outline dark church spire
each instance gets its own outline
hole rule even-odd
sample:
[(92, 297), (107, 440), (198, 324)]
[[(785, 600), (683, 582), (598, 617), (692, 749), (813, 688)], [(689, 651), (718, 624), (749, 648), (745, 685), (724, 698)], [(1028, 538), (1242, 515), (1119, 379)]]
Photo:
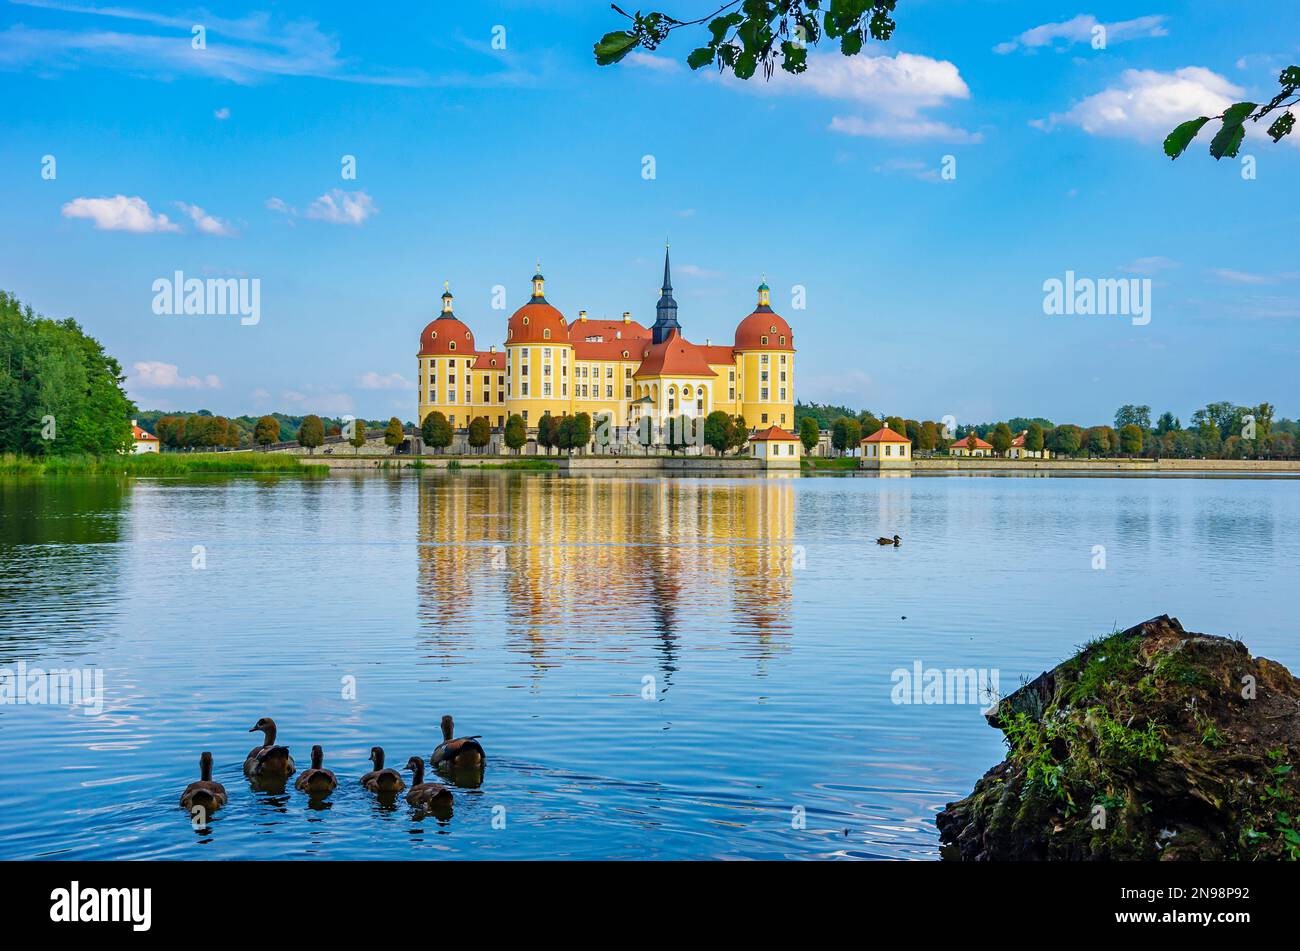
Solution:
[(672, 295), (672, 289), (670, 272), (669, 251), (666, 243), (663, 282), (660, 297), (656, 307), (656, 320), (652, 329), (652, 342), (656, 344), (663, 342), (671, 331), (677, 331), (680, 336), (681, 329), (677, 319), (677, 304)]

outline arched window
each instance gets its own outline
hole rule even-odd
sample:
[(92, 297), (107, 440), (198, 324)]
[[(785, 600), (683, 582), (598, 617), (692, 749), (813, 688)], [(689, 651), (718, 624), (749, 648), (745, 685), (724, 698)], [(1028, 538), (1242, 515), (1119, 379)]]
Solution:
[(453, 351), (456, 349), (456, 342), (454, 341), (449, 341), (449, 349)]
[(551, 339), (551, 332), (549, 328), (544, 328), (543, 335), (544, 339)]
[(764, 335), (761, 338), (761, 345), (766, 346), (768, 345), (769, 340), (768, 336)]

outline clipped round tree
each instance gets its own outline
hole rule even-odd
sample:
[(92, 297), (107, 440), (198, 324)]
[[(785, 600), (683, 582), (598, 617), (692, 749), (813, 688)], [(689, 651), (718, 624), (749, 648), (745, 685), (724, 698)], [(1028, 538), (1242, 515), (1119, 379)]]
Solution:
[(806, 416), (800, 420), (799, 436), (806, 455), (811, 453), (818, 443), (820, 436), (819, 427), (817, 421), (814, 417)]
[(446, 416), (437, 410), (428, 414), (423, 421), (421, 428), (421, 434), (425, 445), (441, 450), (449, 446), (452, 441), (452, 429)]
[(549, 456), (551, 448), (557, 446), (557, 421), (546, 411), (538, 421), (537, 434), (537, 443), (545, 449)]
[(504, 440), (507, 447), (514, 450), (517, 455), (527, 441), (527, 430), (523, 418), (518, 414), (512, 414), (506, 421), (504, 436)]
[(1143, 445), (1143, 431), (1136, 423), (1129, 423), (1122, 427), (1119, 434), (1121, 450), (1131, 457), (1141, 453)]
[(313, 414), (305, 417), (300, 425), (298, 433), (298, 441), (301, 446), (308, 449), (310, 454), (314, 454), (314, 449), (323, 444), (324, 436), (324, 428), (322, 420), (319, 416)]
[(490, 424), (486, 416), (477, 416), (469, 423), (467, 440), (470, 446), (476, 448), (481, 453), (483, 448), (490, 444), (491, 430)]
[(359, 449), (365, 446), (367, 426), (366, 421), (361, 419), (354, 419), (352, 422), (352, 434), (348, 441), (354, 448), (354, 454), (359, 453)]
[(705, 443), (721, 456), (729, 446), (729, 428), (734, 427), (734, 423), (724, 411), (715, 410), (706, 417), (704, 424), (703, 438)]
[(386, 445), (395, 450), (403, 441), (405, 437), (400, 420), (396, 417), (390, 417), (384, 433), (384, 441)]
[(995, 426), (989, 440), (995, 453), (999, 456), (1005, 456), (1009, 449), (1013, 440), (1009, 425), (1002, 421)]
[(269, 415), (264, 415), (257, 420), (254, 430), (254, 443), (264, 446), (278, 442), (280, 437), (280, 425), (278, 420)]
[(580, 412), (573, 417), (572, 442), (571, 447), (584, 451), (590, 443), (592, 435), (592, 418), (587, 412)]

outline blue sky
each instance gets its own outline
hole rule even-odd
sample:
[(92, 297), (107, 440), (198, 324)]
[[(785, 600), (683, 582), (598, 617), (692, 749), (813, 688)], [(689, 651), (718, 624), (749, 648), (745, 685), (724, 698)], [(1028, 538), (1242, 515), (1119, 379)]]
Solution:
[[(671, 239), (681, 322), (691, 340), (728, 341), (766, 274), (776, 308), (793, 323), (799, 350), (796, 396), (914, 417), (985, 421), (1024, 414), (1085, 423), (1108, 421), (1120, 403), (1142, 403), (1183, 416), (1210, 400), (1272, 401), (1282, 415), (1299, 415), (1300, 285), (1293, 230), (1300, 183), (1300, 145), (1247, 138), (1257, 176), (1205, 155), (1205, 140), (1172, 165), (1158, 145), (1176, 122), (1233, 100), (1271, 96), (1280, 67), (1300, 60), (1300, 12), (1287, 4), (903, 1), (895, 39), (851, 60), (825, 47), (802, 77), (744, 83), (684, 68), (691, 36), (610, 68), (593, 65), (591, 43), (621, 20), (604, 2), (435, 4), (226, 4), (212, 8), (0, 1), (1, 285), (49, 316), (75, 316), (121, 360), (142, 408), (206, 408), (229, 414), (271, 411), (413, 417), (416, 344), (447, 279), (480, 347), (503, 342), (507, 313), (525, 301), (534, 264), (541, 260), (549, 299), (565, 312), (652, 319), (665, 237)], [(261, 321), (155, 315), (152, 282), (181, 270), (187, 277), (240, 276), (261, 281)], [(1092, 278), (1151, 278), (1151, 321), (1043, 314), (1043, 282), (1069, 272)], [(685, 19), (713, 8), (693, 0), (663, 0), (662, 9)], [(507, 288), (507, 311), (491, 309), (493, 286)], [(1092, 48), (1092, 24), (1107, 26), (1106, 49)], [(192, 25), (205, 26), (206, 50), (192, 49)], [(341, 177), (343, 155), (356, 156), (356, 179)], [(806, 310), (791, 309), (794, 286), (806, 288)], [(55, 157), (55, 178), (42, 177), (44, 156)]]

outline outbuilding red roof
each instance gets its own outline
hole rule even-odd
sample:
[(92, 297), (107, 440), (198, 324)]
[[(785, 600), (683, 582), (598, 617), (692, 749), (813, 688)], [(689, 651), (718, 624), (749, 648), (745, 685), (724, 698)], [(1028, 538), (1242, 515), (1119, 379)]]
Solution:
[[(973, 433), (960, 440), (955, 441), (950, 444), (950, 448), (954, 447), (968, 449), (984, 449), (993, 450), (991, 444), (985, 441)], [(969, 445), (971, 440), (974, 440), (974, 446)]]
[(758, 432), (748, 438), (750, 442), (763, 441), (798, 441), (798, 437), (776, 425), (772, 425), (766, 429)]
[(651, 345), (644, 349), (641, 363), (635, 374), (636, 377), (666, 376), (671, 377), (716, 377), (716, 373), (710, 368), (701, 348), (685, 340), (673, 329), (661, 343)]
[(883, 442), (900, 443), (911, 443), (910, 439), (903, 435), (895, 432), (886, 425), (870, 435), (862, 439), (860, 443), (879, 443)]

